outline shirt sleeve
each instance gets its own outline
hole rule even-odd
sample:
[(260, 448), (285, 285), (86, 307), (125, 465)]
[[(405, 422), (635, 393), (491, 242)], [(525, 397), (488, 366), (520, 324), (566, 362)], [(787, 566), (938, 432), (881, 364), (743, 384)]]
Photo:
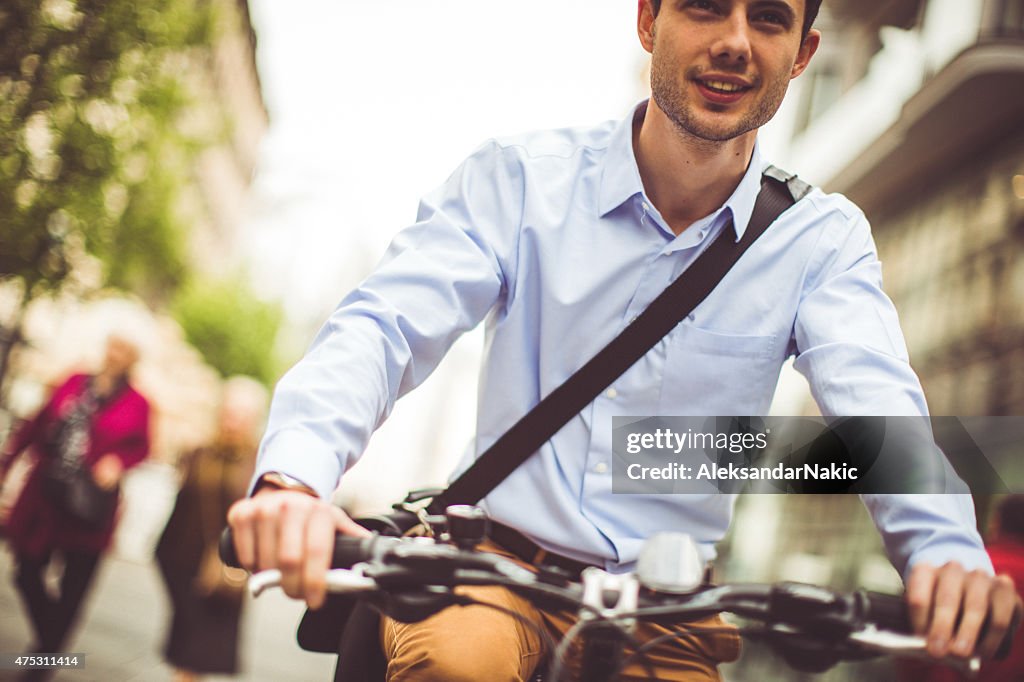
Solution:
[(426, 379), (461, 334), (475, 327), (502, 298), (514, 276), (514, 257), (523, 200), (522, 168), (513, 154), (491, 141), (472, 154), (444, 184), (421, 201), (416, 222), (398, 234), (375, 271), (341, 302), (316, 336), (307, 354), (277, 383), (253, 481), (270, 470), (285, 473), (313, 488), (323, 498), (329, 497), (343, 472), (358, 460), (374, 430), (388, 417), (396, 400)]
[[(797, 353), (795, 368), (808, 379), (813, 396), (825, 416), (928, 416), (928, 409), (921, 385), (911, 366), (894, 305), (882, 290), (881, 266), (867, 219), (850, 204), (848, 212), (836, 211), (823, 225), (818, 248), (810, 266), (798, 309), (793, 335)], [(976, 517), (969, 494), (866, 494), (861, 497), (883, 537), (888, 557), (905, 579), (913, 565), (924, 560), (937, 566), (955, 560), (969, 570), (979, 568), (992, 572), (992, 566), (976, 528)]]

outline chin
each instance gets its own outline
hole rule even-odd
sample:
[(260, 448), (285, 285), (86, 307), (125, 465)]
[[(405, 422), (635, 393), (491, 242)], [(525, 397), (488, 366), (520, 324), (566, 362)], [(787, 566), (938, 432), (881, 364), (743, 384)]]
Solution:
[(699, 139), (710, 142), (725, 142), (737, 138), (747, 131), (735, 126), (721, 125), (696, 125), (687, 130), (689, 134)]

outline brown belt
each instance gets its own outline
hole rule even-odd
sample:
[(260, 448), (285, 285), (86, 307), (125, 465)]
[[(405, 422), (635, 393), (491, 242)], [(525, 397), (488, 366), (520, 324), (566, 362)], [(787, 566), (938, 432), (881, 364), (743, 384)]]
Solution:
[(544, 549), (517, 530), (491, 520), (489, 538), (494, 542), (526, 562), (538, 567), (553, 567), (568, 573), (570, 578), (574, 580), (580, 580), (580, 575), (584, 569), (593, 565), (572, 559)]
[[(489, 538), (494, 542), (526, 562), (538, 567), (554, 567), (566, 572), (571, 579), (579, 581), (581, 572), (586, 568), (594, 565), (572, 559), (544, 549), (517, 530), (492, 520), (490, 524)], [(717, 581), (713, 564), (709, 561), (705, 566), (703, 584), (712, 586)]]

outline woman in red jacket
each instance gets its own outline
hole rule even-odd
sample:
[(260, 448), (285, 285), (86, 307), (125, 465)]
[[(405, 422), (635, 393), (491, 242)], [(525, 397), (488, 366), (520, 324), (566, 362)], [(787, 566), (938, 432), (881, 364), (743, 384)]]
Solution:
[[(116, 515), (119, 483), (125, 471), (144, 460), (149, 450), (149, 407), (145, 398), (128, 385), (128, 376), (138, 357), (138, 349), (132, 342), (115, 334), (108, 339), (103, 367), (96, 375), (73, 375), (59, 387), (39, 413), (15, 432), (0, 458), (0, 484), (17, 455), (28, 448), (37, 459), (7, 521), (7, 533), (17, 566), (15, 582), (30, 616), (36, 639), (33, 650), (43, 653), (61, 652), (97, 568), (101, 554), (111, 543)], [(43, 582), (47, 567), (58, 554), (65, 562), (57, 596), (51, 595)], [(77, 491), (87, 486), (89, 495), (73, 496), (68, 480), (80, 472)], [(85, 507), (73, 504), (72, 498), (88, 497)]]

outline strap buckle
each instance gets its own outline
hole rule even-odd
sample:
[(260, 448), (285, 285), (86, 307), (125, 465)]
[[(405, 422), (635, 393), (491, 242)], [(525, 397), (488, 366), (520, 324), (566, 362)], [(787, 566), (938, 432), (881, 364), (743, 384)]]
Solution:
[(423, 530), (423, 534), (428, 537), (436, 539), (440, 541), (446, 541), (449, 539), (448, 532), (448, 518), (444, 515), (439, 515), (431, 514), (428, 507), (424, 506), (413, 510)]
[(425, 507), (422, 507), (414, 511), (421, 524), (427, 537), (434, 538), (435, 534), (434, 526), (430, 521), (431, 516)]
[(436, 497), (446, 490), (443, 488), (423, 488), (410, 491), (403, 500), (401, 504), (406, 508), (411, 505)]
[(801, 180), (797, 175), (789, 173), (770, 164), (764, 171), (763, 175), (786, 185), (786, 186), (795, 203), (810, 193), (813, 188), (811, 185)]

